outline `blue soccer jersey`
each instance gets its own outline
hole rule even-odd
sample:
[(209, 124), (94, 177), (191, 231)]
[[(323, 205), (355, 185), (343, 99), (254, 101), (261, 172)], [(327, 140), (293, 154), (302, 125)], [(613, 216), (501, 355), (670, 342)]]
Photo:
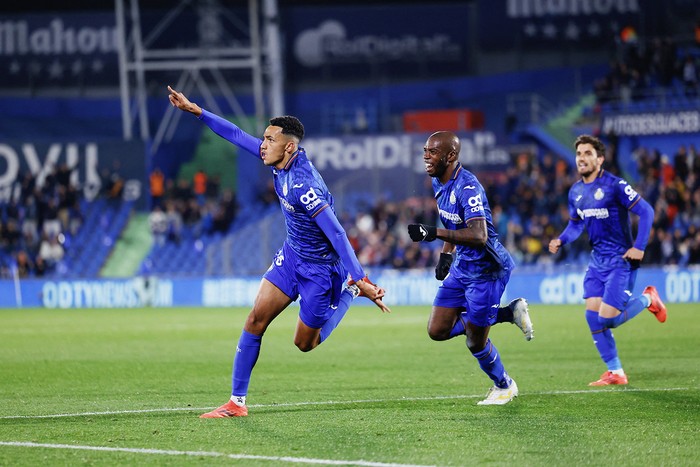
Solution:
[[(334, 213), (334, 200), (321, 176), (307, 157), (303, 148), (299, 148), (282, 169), (271, 167), (275, 191), (280, 201), (286, 224), (287, 236), (286, 242), (302, 259), (317, 263), (332, 263), (339, 259), (339, 255), (326, 235), (314, 219), (323, 209), (331, 209)], [(210, 127), (215, 133), (259, 158), (261, 157), (260, 148), (262, 140), (248, 134), (232, 123), (203, 109), (200, 119)], [(363, 270), (353, 255), (343, 260), (351, 269), (352, 278), (358, 279), (362, 277)]]
[(324, 209), (334, 209), (334, 200), (325, 183), (316, 169), (308, 159), (302, 147), (290, 160), (285, 167), (281, 169), (272, 168), (275, 190), (280, 200), (288, 233), (287, 242), (290, 246), (300, 257), (315, 262), (331, 263), (336, 261), (339, 256), (326, 236), (313, 218)]
[(432, 183), (441, 220), (445, 228), (451, 230), (458, 230), (466, 227), (467, 221), (475, 219), (485, 219), (488, 233), (488, 240), (485, 248), (475, 247), (464, 245), (456, 245), (456, 260), (459, 270), (466, 277), (476, 278), (497, 275), (504, 271), (510, 271), (514, 265), (511, 256), (499, 241), (492, 219), (491, 212), (485, 191), (474, 174), (463, 168), (460, 163), (449, 181), (443, 185), (437, 177), (433, 178)]
[(622, 262), (622, 255), (633, 246), (633, 242), (628, 211), (642, 199), (637, 192), (624, 180), (602, 170), (593, 182), (585, 183), (581, 180), (577, 181), (570, 189), (568, 199), (569, 216), (573, 222), (583, 221), (586, 228), (593, 251), (594, 260), (610, 260), (617, 257)]

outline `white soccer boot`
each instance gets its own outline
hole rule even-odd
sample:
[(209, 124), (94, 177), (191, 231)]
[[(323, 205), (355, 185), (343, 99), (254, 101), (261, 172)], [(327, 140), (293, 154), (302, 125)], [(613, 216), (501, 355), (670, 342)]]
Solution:
[(529, 315), (528, 302), (523, 298), (517, 298), (509, 303), (508, 307), (513, 311), (513, 323), (520, 328), (524, 335), (526, 340), (529, 341), (534, 338), (534, 332), (532, 322)]
[(518, 387), (514, 380), (511, 379), (510, 385), (506, 388), (500, 388), (494, 385), (489, 391), (485, 399), (477, 403), (477, 405), (504, 405), (511, 401), (518, 396)]

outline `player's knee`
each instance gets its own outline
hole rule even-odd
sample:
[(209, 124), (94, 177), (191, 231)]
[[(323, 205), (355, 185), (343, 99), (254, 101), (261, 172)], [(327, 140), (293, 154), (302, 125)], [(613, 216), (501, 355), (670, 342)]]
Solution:
[(435, 341), (442, 341), (450, 339), (450, 334), (449, 330), (445, 331), (444, 329), (433, 327), (428, 327), (427, 331), (430, 338)]
[(298, 349), (303, 352), (308, 352), (314, 349), (317, 345), (317, 343), (308, 341), (304, 341), (298, 340), (299, 341), (295, 341), (295, 344)]
[(618, 326), (619, 322), (618, 317), (610, 318), (603, 317), (599, 315), (598, 320), (599, 324), (607, 328), (614, 328)]
[(467, 347), (471, 354), (477, 353), (483, 350), (486, 346), (486, 342), (481, 339), (468, 336), (466, 342)]

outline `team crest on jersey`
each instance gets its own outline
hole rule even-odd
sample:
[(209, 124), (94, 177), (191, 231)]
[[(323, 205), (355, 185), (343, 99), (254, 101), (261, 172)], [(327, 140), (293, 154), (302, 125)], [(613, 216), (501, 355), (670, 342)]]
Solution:
[(456, 197), (454, 191), (453, 190), (450, 194), (449, 201), (451, 204), (456, 204)]
[(598, 188), (594, 194), (594, 198), (597, 200), (599, 200), (603, 199), (604, 195), (604, 193), (602, 189), (600, 188)]
[(283, 193), (283, 197), (284, 196), (286, 197), (288, 193), (288, 187), (286, 182), (285, 182), (282, 188)]

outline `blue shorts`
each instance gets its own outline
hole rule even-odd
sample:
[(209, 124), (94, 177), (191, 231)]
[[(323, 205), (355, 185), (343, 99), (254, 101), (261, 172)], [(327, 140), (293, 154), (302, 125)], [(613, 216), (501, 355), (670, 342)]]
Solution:
[(602, 297), (603, 302), (619, 310), (624, 310), (632, 295), (636, 279), (637, 269), (617, 266), (607, 267), (599, 265), (589, 265), (585, 275), (583, 284), (584, 288), (583, 298)]
[(330, 264), (324, 263), (313, 263), (299, 257), (295, 251), (285, 243), (282, 248), (276, 254), (270, 267), (263, 277), (279, 288), (282, 292), (293, 300), (301, 296), (299, 316), (304, 324), (315, 329), (321, 328), (335, 311), (334, 307), (338, 305), (347, 273), (340, 260)]
[(439, 288), (432, 306), (451, 308), (462, 308), (466, 310), (468, 321), (480, 327), (487, 327), (495, 324), (500, 301), (510, 277), (510, 270), (503, 277), (491, 279), (467, 280), (454, 278), (452, 274), (448, 275)]

